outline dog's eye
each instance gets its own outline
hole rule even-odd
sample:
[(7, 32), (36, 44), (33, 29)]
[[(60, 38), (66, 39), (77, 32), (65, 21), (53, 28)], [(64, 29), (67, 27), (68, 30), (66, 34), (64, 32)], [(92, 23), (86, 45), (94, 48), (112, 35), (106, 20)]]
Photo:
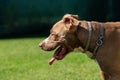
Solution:
[(58, 36), (56, 34), (52, 33), (51, 36)]
[(58, 34), (52, 33), (51, 36), (59, 37), (58, 36)]
[(59, 35), (57, 34), (53, 34), (51, 35), (55, 38), (52, 38), (56, 41), (60, 40), (59, 39)]
[(56, 33), (55, 37), (59, 37)]
[(55, 35), (55, 41), (58, 41), (59, 40), (59, 36), (57, 35)]
[(58, 38), (59, 37), (58, 34), (51, 34), (51, 37)]

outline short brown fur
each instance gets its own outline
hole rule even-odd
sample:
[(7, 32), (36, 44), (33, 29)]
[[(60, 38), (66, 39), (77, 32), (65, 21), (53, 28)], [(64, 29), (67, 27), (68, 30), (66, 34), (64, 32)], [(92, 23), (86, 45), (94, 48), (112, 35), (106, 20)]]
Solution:
[[(74, 48), (81, 47), (84, 49), (85, 48), (88, 36), (88, 28), (87, 21), (80, 21), (78, 20), (78, 16), (69, 14), (66, 14), (60, 21), (55, 24), (51, 30), (51, 33), (49, 37), (42, 42), (40, 43), (40, 47), (44, 50), (45, 50), (49, 51), (54, 49), (58, 46), (62, 44), (66, 47), (67, 52), (62, 55), (64, 55), (63, 58), (70, 52), (74, 50)], [(95, 59), (98, 63), (100, 67), (102, 76), (102, 80), (120, 80), (120, 22), (106, 22), (104, 23), (103, 23), (105, 31), (102, 47), (101, 45), (99, 49), (98, 48), (97, 54)], [(100, 26), (99, 22), (92, 21), (91, 23), (92, 27), (92, 34), (91, 41), (89, 46), (88, 51), (93, 52), (93, 48), (94, 50), (96, 40), (97, 40), (100, 33)], [(60, 59), (62, 59), (61, 57)]]

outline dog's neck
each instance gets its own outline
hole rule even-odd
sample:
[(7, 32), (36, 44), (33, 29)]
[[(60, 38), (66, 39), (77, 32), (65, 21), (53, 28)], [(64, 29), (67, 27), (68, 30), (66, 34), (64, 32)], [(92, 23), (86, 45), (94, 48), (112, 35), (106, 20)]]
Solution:
[[(89, 33), (89, 29), (88, 26), (87, 21), (81, 21), (78, 27), (77, 32), (77, 36), (80, 42), (80, 46), (84, 49), (85, 49), (88, 38)], [(90, 44), (88, 48), (88, 51), (93, 52), (94, 48), (96, 44), (95, 45), (97, 38), (98, 40), (98, 37), (100, 32), (100, 28), (98, 24), (98, 22), (91, 22), (92, 32)]]

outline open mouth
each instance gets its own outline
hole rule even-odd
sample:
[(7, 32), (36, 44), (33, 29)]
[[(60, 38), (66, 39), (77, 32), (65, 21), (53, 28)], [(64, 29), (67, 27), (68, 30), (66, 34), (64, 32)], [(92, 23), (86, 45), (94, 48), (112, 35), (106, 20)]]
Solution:
[(48, 61), (49, 65), (52, 65), (55, 60), (57, 59), (58, 60), (62, 60), (65, 56), (67, 54), (67, 50), (64, 45), (61, 45), (55, 52), (53, 56), (49, 61), (49, 63)]

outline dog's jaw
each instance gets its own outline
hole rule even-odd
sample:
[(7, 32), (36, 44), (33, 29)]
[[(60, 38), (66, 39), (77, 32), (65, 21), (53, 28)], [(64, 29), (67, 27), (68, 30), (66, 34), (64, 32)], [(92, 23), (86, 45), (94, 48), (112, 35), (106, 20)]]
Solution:
[(49, 60), (48, 64), (49, 62), (49, 66), (50, 64), (51, 66), (56, 59), (58, 60), (61, 60), (65, 57), (68, 52), (66, 47), (63, 45), (61, 45), (55, 52), (53, 55), (53, 57)]

